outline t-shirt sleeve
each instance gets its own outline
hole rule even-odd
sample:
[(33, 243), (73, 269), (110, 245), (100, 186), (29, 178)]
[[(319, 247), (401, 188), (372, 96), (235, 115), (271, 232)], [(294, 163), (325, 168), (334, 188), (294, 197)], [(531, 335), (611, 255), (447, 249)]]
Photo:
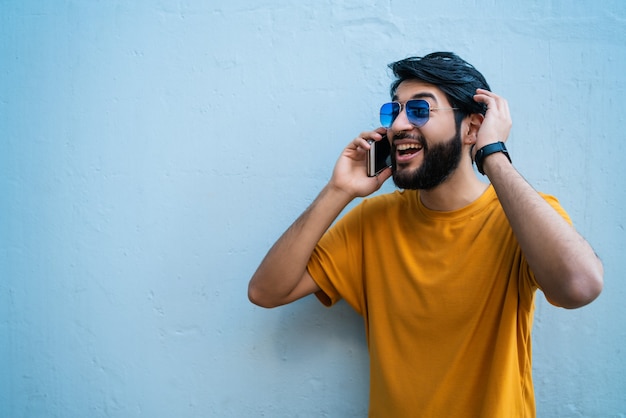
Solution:
[(354, 308), (357, 312), (362, 313), (363, 292), (362, 285), (363, 254), (362, 235), (363, 202), (350, 211), (333, 225), (323, 236), (315, 248), (307, 266), (308, 271), (321, 290), (315, 294), (324, 305), (330, 306), (343, 299)]

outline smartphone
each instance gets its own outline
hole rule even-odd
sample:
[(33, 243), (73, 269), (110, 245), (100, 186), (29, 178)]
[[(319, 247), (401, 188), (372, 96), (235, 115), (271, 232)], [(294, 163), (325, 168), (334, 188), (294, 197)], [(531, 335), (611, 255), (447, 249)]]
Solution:
[(371, 147), (367, 155), (367, 176), (373, 177), (377, 175), (386, 168), (391, 166), (391, 156), (390, 154), (391, 148), (390, 144), (385, 134), (381, 140), (377, 141), (369, 140)]

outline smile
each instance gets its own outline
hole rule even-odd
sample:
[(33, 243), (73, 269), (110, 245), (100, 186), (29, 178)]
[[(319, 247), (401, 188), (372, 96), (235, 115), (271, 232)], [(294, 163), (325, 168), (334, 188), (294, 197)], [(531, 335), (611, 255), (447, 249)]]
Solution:
[(396, 164), (402, 165), (407, 164), (414, 159), (419, 155), (421, 155), (424, 148), (422, 144), (417, 142), (412, 142), (408, 143), (395, 143), (395, 160)]
[(416, 144), (410, 143), (412, 144), (399, 144), (395, 147), (399, 155), (405, 155), (410, 154), (408, 155), (414, 154), (418, 152), (422, 149), (422, 145)]

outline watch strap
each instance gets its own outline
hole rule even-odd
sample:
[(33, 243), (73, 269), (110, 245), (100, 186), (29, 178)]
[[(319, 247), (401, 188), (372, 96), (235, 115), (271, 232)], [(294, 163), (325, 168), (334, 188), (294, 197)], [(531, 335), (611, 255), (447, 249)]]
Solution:
[(512, 162), (509, 154), (503, 142), (500, 141), (495, 143), (489, 144), (483, 147), (477, 151), (474, 158), (478, 171), (483, 175), (485, 175), (483, 168), (483, 163), (485, 158), (490, 155), (496, 153), (500, 152), (504, 154), (510, 162)]

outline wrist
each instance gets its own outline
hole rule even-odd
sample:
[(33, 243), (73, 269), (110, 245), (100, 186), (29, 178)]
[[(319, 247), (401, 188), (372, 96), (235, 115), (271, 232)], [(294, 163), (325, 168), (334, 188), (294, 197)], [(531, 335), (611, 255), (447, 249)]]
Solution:
[(486, 158), (494, 154), (504, 154), (511, 164), (512, 161), (509, 154), (507, 149), (503, 142), (499, 141), (499, 142), (492, 143), (482, 147), (475, 153), (474, 158), (478, 171), (483, 175), (485, 175), (484, 166), (484, 162)]
[(323, 194), (329, 196), (333, 200), (339, 203), (343, 203), (347, 204), (351, 202), (355, 197), (353, 194), (340, 185), (332, 181), (331, 181), (323, 188)]

